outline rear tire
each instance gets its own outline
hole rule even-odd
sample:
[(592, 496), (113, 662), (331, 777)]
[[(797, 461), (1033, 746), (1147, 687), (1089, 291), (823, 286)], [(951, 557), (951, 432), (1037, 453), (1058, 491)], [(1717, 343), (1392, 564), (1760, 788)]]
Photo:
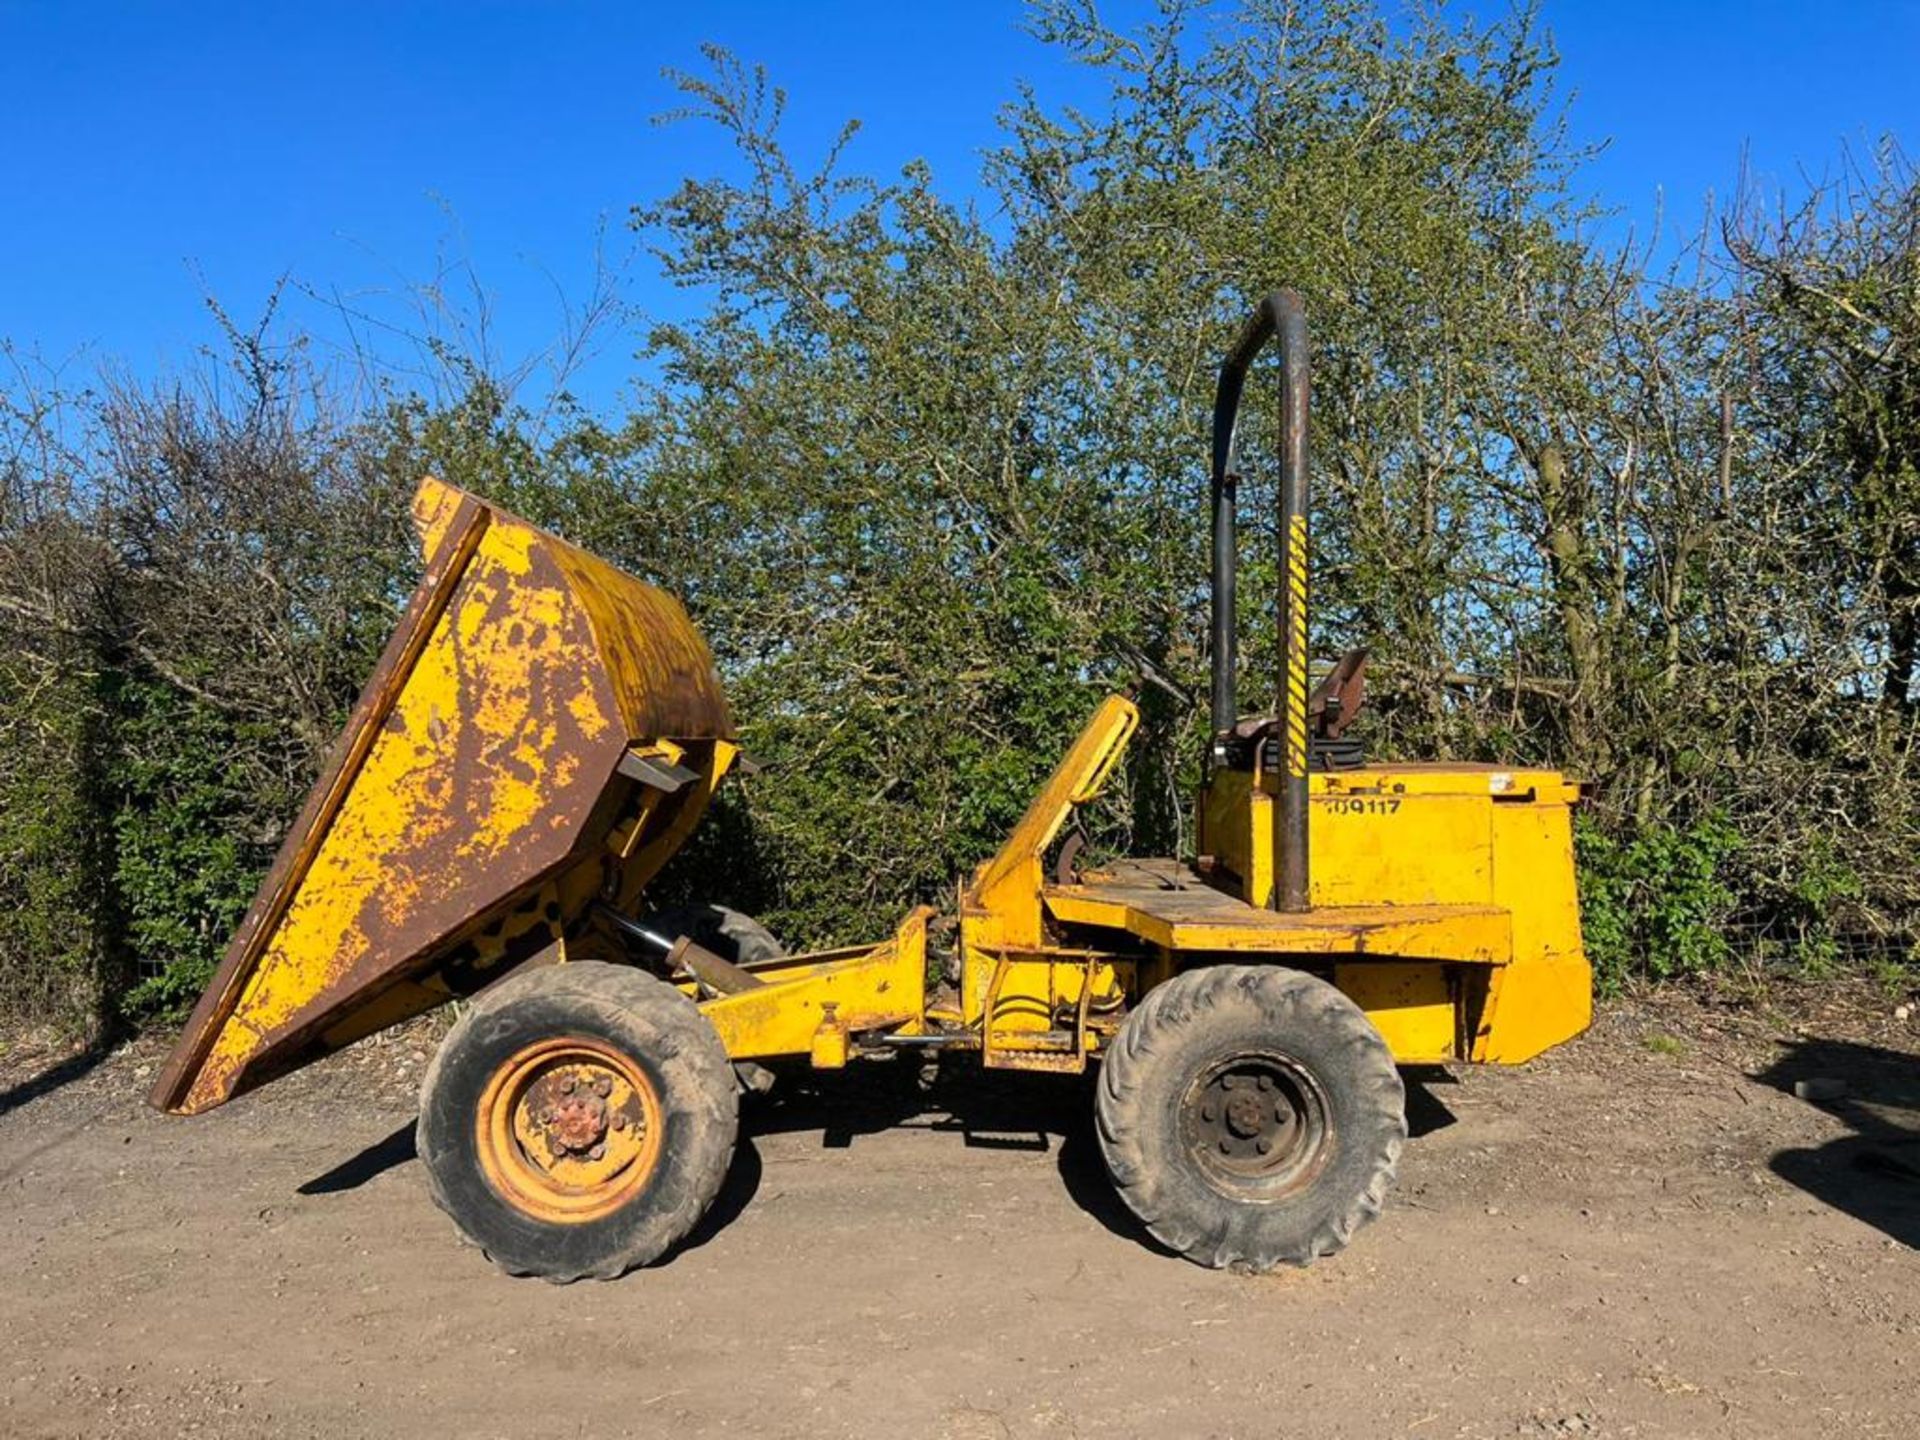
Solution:
[(729, 907), (706, 904), (691, 904), (662, 910), (648, 917), (651, 926), (671, 938), (686, 937), (735, 965), (785, 957), (786, 951), (774, 934), (752, 916)]
[(588, 1277), (611, 1279), (657, 1258), (692, 1231), (719, 1190), (731, 1162), (737, 1130), (737, 1089), (723, 1043), (692, 1002), (674, 988), (636, 969), (598, 962), (579, 961), (524, 970), (482, 994), (445, 1039), (424, 1077), (417, 1144), (434, 1201), (505, 1272), (565, 1282)]
[(1404, 1091), (1390, 1051), (1364, 1013), (1332, 985), (1304, 973), (1275, 966), (1221, 966), (1189, 971), (1155, 988), (1125, 1022), (1103, 1060), (1096, 1097), (1097, 1132), (1106, 1165), (1123, 1200), (1160, 1242), (1199, 1264), (1259, 1272), (1284, 1264), (1303, 1265), (1340, 1249), (1382, 1208), (1406, 1134)]
[[(686, 904), (652, 913), (647, 922), (661, 933), (675, 940), (684, 937), (737, 966), (786, 957), (787, 951), (774, 934), (757, 919), (741, 911), (715, 904)], [(773, 1088), (776, 1078), (773, 1070), (754, 1062), (739, 1062), (733, 1066), (741, 1091), (762, 1095)]]

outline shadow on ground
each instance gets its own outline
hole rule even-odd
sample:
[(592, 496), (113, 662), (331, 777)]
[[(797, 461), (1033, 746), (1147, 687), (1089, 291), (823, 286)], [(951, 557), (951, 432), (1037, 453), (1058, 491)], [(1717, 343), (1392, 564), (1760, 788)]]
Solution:
[[(980, 1069), (976, 1064), (922, 1065), (917, 1059), (907, 1057), (839, 1072), (805, 1072), (783, 1079), (770, 1095), (749, 1097), (742, 1109), (742, 1135), (820, 1131), (824, 1148), (851, 1148), (860, 1136), (900, 1128), (920, 1128), (959, 1135), (966, 1147), (1053, 1153), (1063, 1187), (1079, 1208), (1115, 1234), (1167, 1254), (1120, 1199), (1107, 1174), (1094, 1129), (1093, 1075), (1075, 1077)], [(1435, 1090), (1457, 1082), (1442, 1069), (1404, 1071), (1410, 1136), (1416, 1139), (1454, 1123), (1455, 1117)]]
[(1847, 1125), (1852, 1133), (1816, 1148), (1780, 1151), (1769, 1163), (1773, 1172), (1818, 1199), (1873, 1226), (1905, 1246), (1920, 1249), (1920, 1065), (1910, 1056), (1872, 1046), (1829, 1040), (1806, 1040), (1785, 1045), (1781, 1058), (1755, 1079), (1791, 1094), (1804, 1083), (1806, 1101)]
[(87, 1075), (105, 1061), (112, 1052), (111, 1045), (99, 1043), (57, 1061), (0, 1091), (0, 1117)]
[(956, 1136), (969, 1148), (1053, 1154), (1065, 1191), (1083, 1211), (1117, 1234), (1153, 1248), (1160, 1248), (1121, 1202), (1107, 1178), (1094, 1134), (1091, 1078), (983, 1070), (974, 1064), (924, 1065), (915, 1057), (905, 1057), (837, 1072), (806, 1072), (783, 1078), (769, 1095), (749, 1097), (742, 1109), (742, 1135), (819, 1131), (824, 1149), (851, 1149), (861, 1136), (897, 1129), (923, 1129)]
[(332, 1168), (297, 1187), (297, 1193), (304, 1196), (329, 1195), (357, 1189), (375, 1177), (416, 1157), (415, 1138), (416, 1122), (410, 1120), (395, 1131)]
[[(686, 1241), (658, 1263), (663, 1264), (710, 1241), (745, 1210), (760, 1186), (763, 1168), (755, 1137), (818, 1131), (823, 1149), (853, 1149), (861, 1137), (913, 1127), (956, 1136), (968, 1147), (1052, 1154), (1068, 1197), (1110, 1232), (1166, 1254), (1119, 1198), (1106, 1173), (1094, 1129), (1093, 1078), (983, 1070), (971, 1064), (941, 1066), (907, 1058), (860, 1064), (845, 1071), (796, 1071), (781, 1076), (770, 1093), (743, 1096), (739, 1139), (730, 1170), (713, 1205)], [(298, 1187), (301, 1195), (322, 1196), (350, 1191), (415, 1158), (415, 1125), (412, 1121)], [(1443, 1070), (1406, 1072), (1409, 1130), (1414, 1139), (1454, 1123), (1454, 1117), (1434, 1090), (1454, 1082)]]

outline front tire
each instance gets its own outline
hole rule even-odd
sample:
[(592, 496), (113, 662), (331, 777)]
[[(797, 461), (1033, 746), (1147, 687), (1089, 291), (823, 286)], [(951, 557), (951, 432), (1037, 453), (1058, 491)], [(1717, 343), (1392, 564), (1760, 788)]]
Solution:
[(694, 1004), (674, 988), (636, 969), (598, 962), (580, 961), (527, 969), (483, 993), (445, 1039), (424, 1078), (417, 1144), (433, 1199), (503, 1271), (562, 1282), (585, 1278), (611, 1279), (659, 1257), (691, 1231), (716, 1196), (730, 1164), (737, 1131), (737, 1090), (724, 1045)]
[(1304, 1265), (1340, 1249), (1381, 1210), (1406, 1134), (1404, 1091), (1390, 1051), (1364, 1013), (1332, 985), (1304, 973), (1275, 966), (1221, 966), (1189, 971), (1155, 988), (1125, 1022), (1103, 1060), (1096, 1099), (1097, 1132), (1106, 1165), (1123, 1200), (1159, 1241), (1199, 1264), (1261, 1272), (1283, 1264)]

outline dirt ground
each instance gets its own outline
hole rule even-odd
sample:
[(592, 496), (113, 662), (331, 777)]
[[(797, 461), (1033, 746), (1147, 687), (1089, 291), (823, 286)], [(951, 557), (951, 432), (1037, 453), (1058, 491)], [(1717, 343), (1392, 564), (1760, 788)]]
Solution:
[[(139, 1100), (164, 1047), (149, 1040), (103, 1056), (53, 1054), (17, 1037), (0, 1058), (0, 1436), (785, 1436), (1000, 1437), (1914, 1436), (1920, 1421), (1920, 1017), (1896, 1020), (1891, 999), (1866, 993), (1790, 1019), (1794, 997), (1740, 1007), (1677, 995), (1610, 1006), (1590, 1036), (1525, 1069), (1428, 1077), (1412, 1090), (1414, 1133), (1388, 1213), (1346, 1253), (1307, 1271), (1255, 1278), (1208, 1272), (1153, 1250), (1106, 1189), (1078, 1082), (883, 1073), (753, 1104), (729, 1187), (692, 1246), (618, 1283), (558, 1287), (496, 1275), (429, 1204), (411, 1147), (411, 1103), (430, 1037), (420, 1031), (368, 1045), (194, 1121), (154, 1116)], [(1844, 1094), (1810, 1103), (1792, 1091), (1806, 1076), (1843, 1081)]]

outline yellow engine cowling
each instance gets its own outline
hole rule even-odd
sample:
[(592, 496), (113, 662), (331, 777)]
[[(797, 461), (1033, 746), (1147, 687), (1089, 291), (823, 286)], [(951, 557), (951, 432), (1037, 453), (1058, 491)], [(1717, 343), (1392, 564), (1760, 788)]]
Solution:
[[(1488, 906), (1509, 916), (1510, 946), (1492, 967), (1451, 968), (1408, 955), (1400, 965), (1362, 959), (1340, 966), (1336, 981), (1369, 1011), (1400, 1057), (1518, 1063), (1582, 1031), (1591, 1020), (1591, 973), (1581, 938), (1571, 822), (1580, 787), (1554, 770), (1457, 764), (1379, 764), (1310, 777), (1311, 900), (1314, 907)], [(1199, 848), (1211, 883), (1257, 907), (1270, 904), (1275, 871), (1272, 779), (1224, 769), (1215, 772), (1199, 803)]]

